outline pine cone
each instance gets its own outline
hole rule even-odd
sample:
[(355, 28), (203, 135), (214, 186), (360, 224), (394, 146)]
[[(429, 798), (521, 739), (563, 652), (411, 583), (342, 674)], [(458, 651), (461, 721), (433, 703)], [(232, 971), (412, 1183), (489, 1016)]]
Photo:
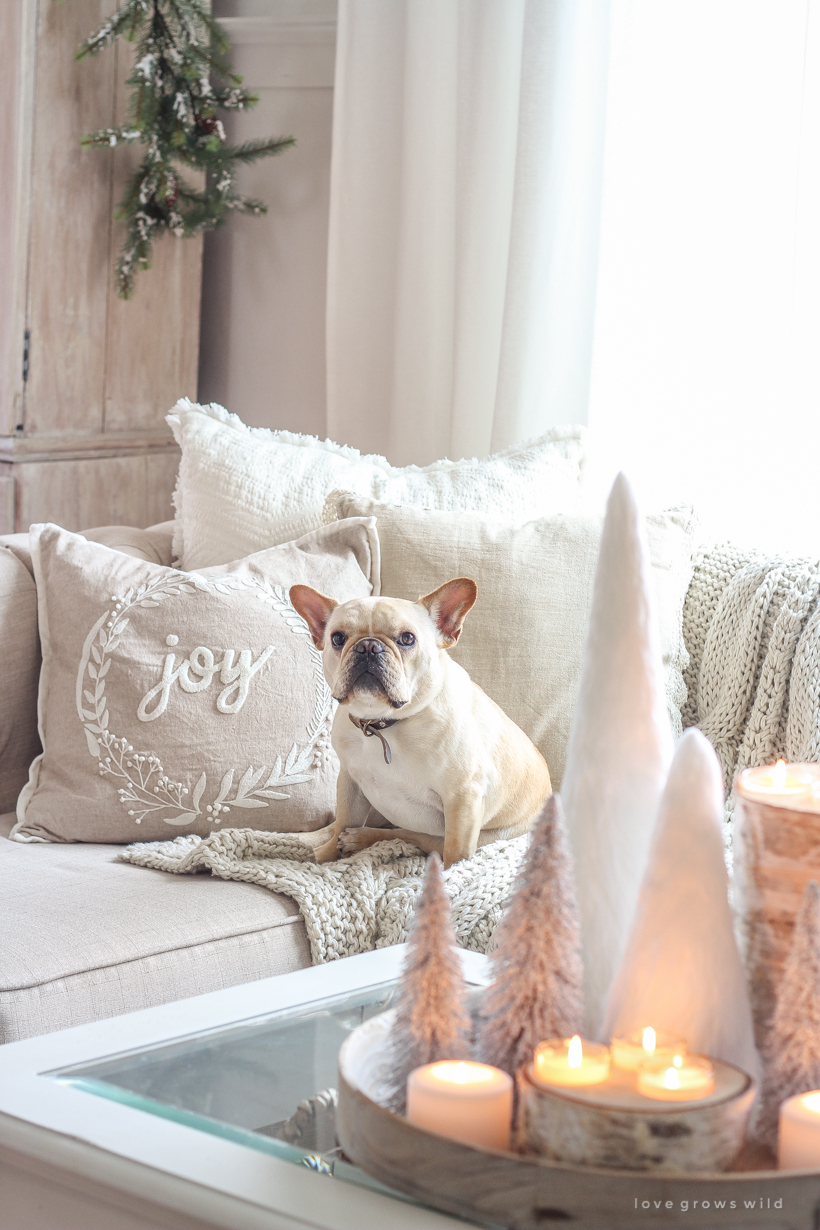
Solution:
[(205, 117), (197, 115), (195, 123), (198, 130), (205, 135), (212, 135), (218, 131), (219, 121), (213, 117)]

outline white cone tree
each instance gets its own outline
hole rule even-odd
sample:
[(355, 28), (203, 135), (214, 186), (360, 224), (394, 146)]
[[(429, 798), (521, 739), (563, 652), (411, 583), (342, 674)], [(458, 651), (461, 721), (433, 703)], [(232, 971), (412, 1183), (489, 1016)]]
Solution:
[(760, 1110), (755, 1126), (755, 1135), (772, 1147), (776, 1146), (779, 1106), (786, 1098), (820, 1088), (820, 889), (815, 881), (810, 881), (806, 887), (797, 919), (791, 948), (784, 970), (771, 1027), (765, 1046), (765, 1076)]
[(610, 493), (601, 538), (581, 679), (571, 728), (561, 794), (574, 855), (582, 933), (586, 1031), (588, 1037), (602, 1037), (605, 999), (622, 957), (644, 872), (657, 806), (672, 756), (673, 740), (666, 704), (664, 675), (651, 580), (651, 567), (643, 523), (627, 478), (620, 473)]
[(580, 932), (573, 864), (560, 800), (554, 794), (547, 802), (532, 832), (530, 845), (520, 871), (512, 900), (496, 933), (496, 947), (491, 957), (494, 979), (485, 994), (481, 1009), (478, 1048), (480, 1059), (512, 1073), (531, 1058), (536, 1045), (544, 1039), (572, 1035), (581, 1029), (583, 1004)]
[(439, 854), (433, 853), (428, 858), (425, 878), (408, 938), (408, 950), (396, 1003), (396, 1014), (391, 1033), (392, 1071), (390, 1083), (390, 1107), (399, 1112), (404, 1111), (407, 1077), (417, 1067), (444, 1059), (470, 1059), (472, 1025), (466, 1002), (466, 991)]
[(724, 801), (721, 768), (711, 744), (698, 730), (689, 729), (678, 744), (660, 805), (643, 884), (624, 959), (609, 996), (605, 1025), (606, 1035), (628, 1033), (649, 1025), (685, 1037), (690, 1050), (730, 1062), (757, 1078), (760, 1070), (745, 976), (735, 938), (729, 901), (722, 831)]

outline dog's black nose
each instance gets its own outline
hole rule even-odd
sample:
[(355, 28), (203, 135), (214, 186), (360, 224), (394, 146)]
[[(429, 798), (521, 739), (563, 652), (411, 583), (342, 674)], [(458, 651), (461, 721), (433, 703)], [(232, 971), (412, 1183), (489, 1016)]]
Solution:
[(384, 646), (382, 642), (375, 638), (364, 638), (358, 642), (354, 649), (356, 653), (362, 655), (368, 654), (374, 656), (380, 656), (384, 651)]

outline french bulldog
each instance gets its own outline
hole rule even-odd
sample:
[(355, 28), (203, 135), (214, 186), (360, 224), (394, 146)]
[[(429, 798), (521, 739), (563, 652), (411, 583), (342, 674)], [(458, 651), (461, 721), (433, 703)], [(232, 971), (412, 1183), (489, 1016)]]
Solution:
[(330, 738), (340, 762), (335, 823), (306, 837), (315, 848), (316, 860), (325, 862), (385, 840), (400, 838), (427, 852), (439, 851), (446, 867), (472, 855), (478, 845), (526, 833), (552, 789), (547, 764), (527, 736), (474, 682), (447, 652), (458, 642), (465, 618), (477, 599), (477, 587), (473, 579), (458, 577), (415, 602), (382, 597), (339, 602), (304, 584), (290, 588), (290, 602), (307, 623), (315, 645), (322, 653), (325, 678), (338, 705)]

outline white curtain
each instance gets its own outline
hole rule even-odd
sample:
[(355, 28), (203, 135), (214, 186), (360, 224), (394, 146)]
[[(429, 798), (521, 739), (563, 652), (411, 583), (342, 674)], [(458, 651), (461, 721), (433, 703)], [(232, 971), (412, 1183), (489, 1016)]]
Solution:
[(394, 464), (426, 464), (440, 457), (481, 456), (565, 422), (586, 422), (594, 315), (607, 66), (608, 0), (340, 0), (335, 84), (327, 308), (328, 432), (335, 439), (387, 456)]

